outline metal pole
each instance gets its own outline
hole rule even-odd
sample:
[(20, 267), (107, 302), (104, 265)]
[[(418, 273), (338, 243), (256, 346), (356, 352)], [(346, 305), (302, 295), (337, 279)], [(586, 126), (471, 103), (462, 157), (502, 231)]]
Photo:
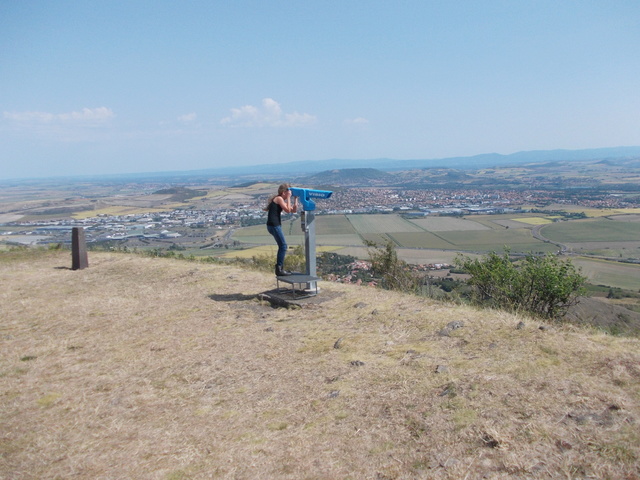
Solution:
[[(305, 215), (306, 224), (305, 229), (305, 246), (306, 268), (306, 275), (316, 276), (316, 253), (315, 220), (315, 216), (313, 211), (307, 211)], [(306, 285), (308, 289), (316, 289), (316, 282), (310, 282)]]

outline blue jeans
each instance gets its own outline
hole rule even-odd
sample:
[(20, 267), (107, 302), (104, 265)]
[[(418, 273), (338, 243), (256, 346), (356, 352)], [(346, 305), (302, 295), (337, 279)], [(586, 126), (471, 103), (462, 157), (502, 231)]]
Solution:
[(275, 226), (267, 225), (267, 229), (269, 233), (273, 236), (278, 246), (277, 258), (276, 265), (282, 267), (284, 266), (284, 261), (287, 249), (287, 245), (281, 226)]

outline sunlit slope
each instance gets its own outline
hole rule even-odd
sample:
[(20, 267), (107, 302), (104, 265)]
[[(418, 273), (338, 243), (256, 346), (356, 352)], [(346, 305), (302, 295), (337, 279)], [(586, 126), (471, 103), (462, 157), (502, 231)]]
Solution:
[(316, 478), (565, 478), (570, 471), (588, 478), (634, 478), (640, 458), (640, 342), (555, 324), (544, 325), (524, 317), (493, 311), (481, 311), (388, 291), (322, 282), (320, 294), (303, 309), (275, 309), (255, 296), (276, 286), (273, 275), (228, 266), (109, 253), (89, 253), (89, 268), (72, 272), (69, 252), (22, 252), (0, 252), (0, 390), (1, 472), (5, 478), (277, 478), (285, 479)]

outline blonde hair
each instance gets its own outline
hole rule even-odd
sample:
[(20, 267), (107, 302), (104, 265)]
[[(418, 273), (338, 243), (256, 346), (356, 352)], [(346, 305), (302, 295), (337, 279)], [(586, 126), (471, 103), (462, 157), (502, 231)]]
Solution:
[(287, 183), (282, 183), (278, 188), (278, 193), (272, 195), (268, 198), (266, 207), (263, 210), (268, 212), (269, 206), (274, 199), (275, 197), (280, 196), (285, 193), (285, 192), (291, 188), (291, 184)]

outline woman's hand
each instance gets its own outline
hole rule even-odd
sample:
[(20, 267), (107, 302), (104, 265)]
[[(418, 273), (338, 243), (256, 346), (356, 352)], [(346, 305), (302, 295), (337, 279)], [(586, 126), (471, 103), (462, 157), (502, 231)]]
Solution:
[(274, 201), (279, 204), (282, 208), (284, 212), (289, 213), (296, 213), (297, 209), (297, 202), (294, 201), (294, 205), (292, 207), (290, 198), (292, 194), (290, 190), (286, 190), (281, 196), (275, 198)]

